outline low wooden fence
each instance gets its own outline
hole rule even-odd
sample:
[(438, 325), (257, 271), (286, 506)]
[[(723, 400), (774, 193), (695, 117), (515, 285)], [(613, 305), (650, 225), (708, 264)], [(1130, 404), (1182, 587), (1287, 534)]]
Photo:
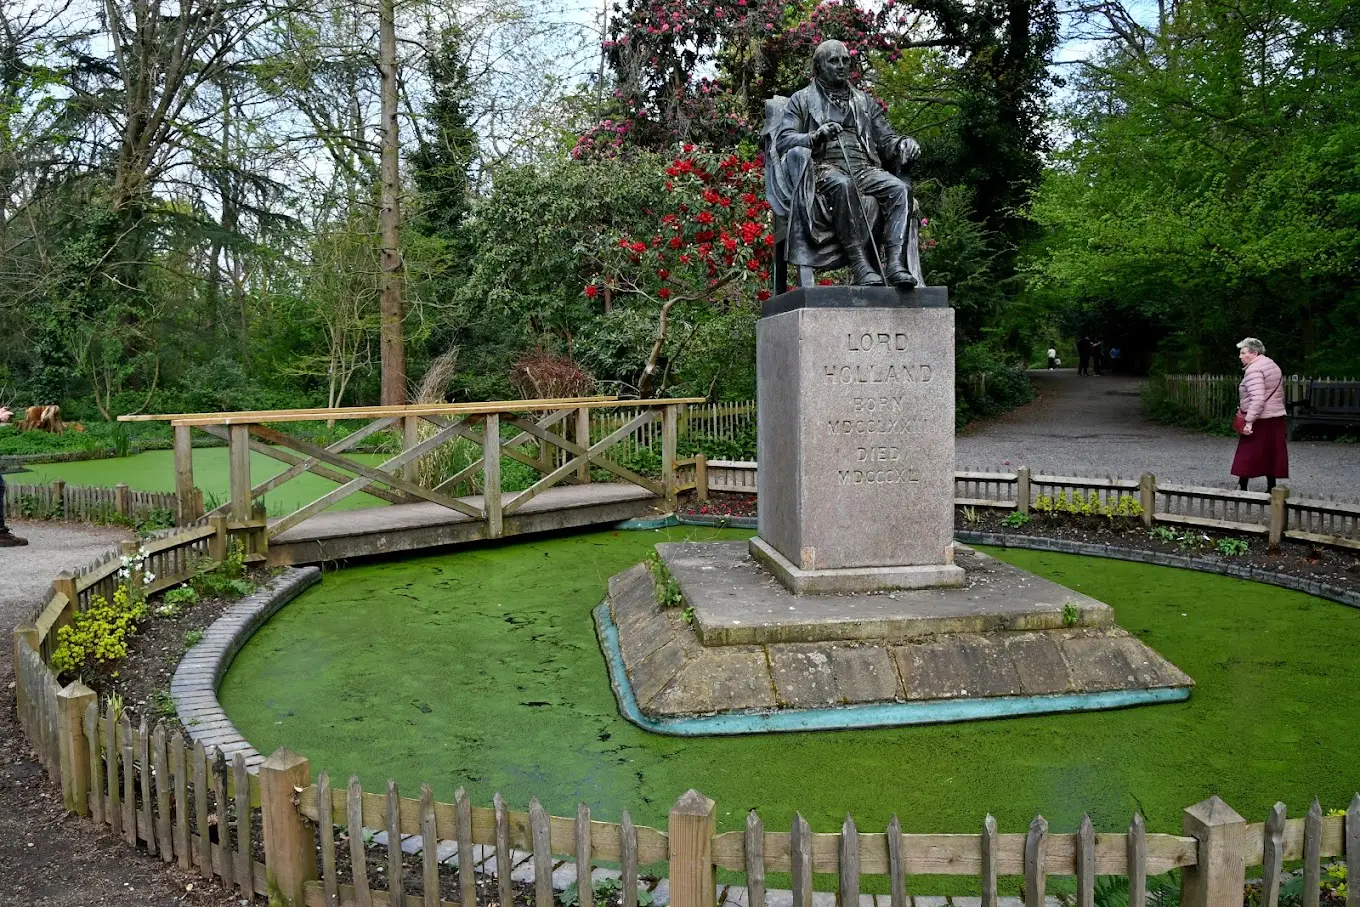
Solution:
[[(682, 443), (689, 441), (734, 440), (746, 434), (753, 435), (756, 422), (756, 405), (754, 400), (718, 403), (692, 403), (683, 409), (677, 422), (677, 438)], [(648, 450), (660, 456), (663, 437), (660, 424), (652, 423), (640, 427), (619, 443), (620, 452), (626, 456), (636, 456), (640, 450)], [(590, 418), (592, 438), (600, 438), (626, 424), (631, 412), (623, 402), (617, 410), (594, 410)]]
[[(491, 807), (474, 807), (460, 790), (452, 803), (436, 801), (428, 784), (409, 799), (390, 781), (383, 793), (367, 793), (356, 777), (339, 789), (323, 772), (313, 784), (307, 759), (282, 749), (253, 770), (242, 755), (187, 742), (181, 733), (131, 718), (78, 682), (61, 687), (49, 664), (56, 631), (95, 594), (106, 594), (122, 570), (157, 573), (151, 588), (167, 588), (222, 557), (232, 536), (248, 538), (262, 529), (254, 522), (234, 527), (221, 515), (203, 526), (171, 531), (56, 579), (48, 602), (13, 634), (18, 712), (23, 730), (48, 773), (60, 780), (65, 806), (181, 868), (278, 905), (332, 907), (410, 904), (478, 907), (477, 871), (495, 874), (497, 904), (513, 904), (512, 877), (533, 881), (534, 907), (554, 907), (554, 876), (563, 859), (573, 861), (577, 876), (604, 862), (621, 868), (597, 869), (621, 880), (623, 907), (637, 907), (641, 867), (666, 863), (670, 902), (678, 907), (714, 907), (716, 869), (745, 873), (746, 904), (765, 906), (767, 873), (790, 873), (793, 905), (812, 907), (814, 873), (835, 874), (840, 904), (857, 904), (864, 876), (886, 875), (894, 907), (904, 907), (913, 875), (959, 875), (979, 877), (983, 907), (997, 907), (999, 878), (1020, 877), (1028, 904), (1043, 904), (1048, 875), (1076, 876), (1079, 907), (1092, 907), (1097, 876), (1128, 876), (1131, 907), (1145, 907), (1148, 876), (1181, 868), (1183, 907), (1241, 907), (1246, 867), (1263, 866), (1262, 907), (1277, 907), (1284, 860), (1304, 860), (1304, 907), (1317, 907), (1321, 860), (1346, 856), (1351, 877), (1360, 879), (1360, 793), (1344, 816), (1323, 817), (1315, 801), (1305, 818), (1288, 820), (1280, 804), (1265, 823), (1250, 824), (1215, 797), (1184, 810), (1181, 835), (1148, 833), (1138, 815), (1126, 830), (1098, 834), (1087, 817), (1073, 833), (1057, 833), (1039, 816), (1023, 832), (1003, 833), (989, 815), (972, 834), (903, 834), (895, 817), (884, 830), (860, 830), (849, 816), (838, 833), (814, 833), (800, 815), (787, 830), (768, 830), (754, 811), (741, 831), (717, 832), (717, 804), (693, 790), (671, 808), (666, 830), (634, 825), (626, 811), (617, 822), (601, 821), (582, 805), (575, 816), (551, 817), (536, 800), (515, 811), (497, 794)], [(418, 869), (402, 855), (415, 834), (420, 836)], [(581, 907), (594, 907), (593, 886), (578, 886)], [(375, 885), (361, 869), (374, 861), (384, 869)], [(1348, 907), (1358, 907), (1359, 886), (1348, 894)], [(385, 845), (362, 830), (385, 830)], [(457, 870), (441, 869), (441, 851)]]
[(59, 480), (48, 484), (38, 485), (23, 485), (6, 482), (4, 502), (6, 519), (38, 518), (94, 522), (112, 522), (120, 518), (127, 521), (138, 522), (151, 518), (158, 512), (173, 515), (176, 511), (177, 503), (175, 494), (134, 490), (121, 483), (113, 487), (75, 486)]
[[(1239, 405), (1239, 393), (1240, 375), (1190, 374), (1156, 376), (1151, 380), (1159, 382), (1170, 399), (1210, 420), (1231, 420)], [(1309, 383), (1313, 381), (1331, 381), (1336, 379), (1293, 375), (1283, 377), (1283, 388), (1287, 404), (1307, 398)]]
[[(1268, 493), (1158, 482), (1151, 473), (1135, 479), (1082, 477), (1033, 474), (1028, 467), (1020, 467), (1014, 472), (956, 471), (955, 476), (955, 505), (1017, 511), (1028, 514), (1061, 498), (1065, 502), (1090, 499), (1093, 494), (1104, 507), (1116, 508), (1124, 496), (1138, 501), (1145, 526), (1160, 524), (1262, 535), (1274, 546), (1285, 538), (1360, 550), (1360, 503), (1291, 497), (1289, 488), (1280, 485)], [(756, 494), (758, 467), (754, 461), (707, 460), (707, 491)]]

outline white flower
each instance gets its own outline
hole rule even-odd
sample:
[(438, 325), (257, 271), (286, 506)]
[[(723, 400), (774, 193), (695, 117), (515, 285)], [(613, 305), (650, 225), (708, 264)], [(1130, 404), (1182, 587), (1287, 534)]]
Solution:
[(148, 572), (143, 575), (143, 580), (145, 584), (151, 583), (155, 578), (155, 573)]
[(123, 555), (121, 558), (121, 562), (124, 568), (130, 566), (131, 561), (128, 555)]
[(118, 575), (123, 578), (126, 578), (130, 576), (130, 571), (125, 567), (118, 571)]

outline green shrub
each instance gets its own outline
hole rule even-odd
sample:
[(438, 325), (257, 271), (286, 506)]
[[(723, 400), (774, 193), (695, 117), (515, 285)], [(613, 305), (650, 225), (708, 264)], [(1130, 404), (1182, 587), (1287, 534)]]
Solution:
[(1045, 514), (1066, 514), (1076, 516), (1098, 516), (1113, 520), (1117, 517), (1126, 518), (1137, 518), (1142, 516), (1144, 511), (1138, 497), (1127, 493), (1121, 493), (1114, 501), (1102, 500), (1098, 491), (1093, 489), (1086, 496), (1079, 490), (1066, 492), (1052, 496), (1042, 495), (1035, 499), (1032, 509)]
[(674, 578), (657, 552), (653, 550), (647, 557), (647, 563), (653, 579), (655, 600), (663, 608), (679, 607), (685, 603), (678, 583)]
[(1243, 539), (1232, 537), (1226, 537), (1218, 540), (1216, 547), (1217, 551), (1224, 556), (1231, 557), (1241, 556), (1247, 554), (1250, 547), (1248, 542)]
[(105, 666), (127, 656), (127, 638), (135, 633), (137, 623), (147, 615), (146, 605), (123, 584), (116, 589), (111, 602), (101, 596), (93, 596), (87, 609), (74, 614), (71, 624), (59, 628), (57, 632), (58, 646), (52, 657), (52, 665), (61, 675), (81, 675), (89, 670)]
[(199, 597), (235, 599), (248, 595), (255, 591), (255, 586), (245, 576), (244, 559), (245, 555), (244, 548), (239, 540), (232, 539), (224, 560), (220, 565), (213, 566), (210, 561), (200, 566), (188, 583)]
[(1002, 521), (1003, 525), (1008, 527), (1017, 528), (1025, 526), (1032, 521), (1030, 514), (1016, 511), (1007, 515)]

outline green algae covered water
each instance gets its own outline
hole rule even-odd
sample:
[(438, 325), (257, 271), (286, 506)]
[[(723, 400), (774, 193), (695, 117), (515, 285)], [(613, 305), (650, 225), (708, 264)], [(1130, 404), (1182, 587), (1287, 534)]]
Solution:
[(1122, 830), (1135, 810), (1144, 811), (1150, 831), (1179, 833), (1181, 809), (1215, 793), (1255, 822), (1279, 799), (1299, 816), (1315, 794), (1326, 807), (1344, 807), (1360, 784), (1359, 610), (1267, 586), (1180, 570), (1027, 551), (988, 552), (1112, 604), (1121, 623), (1191, 675), (1198, 684), (1189, 702), (1123, 710), (881, 730), (693, 739), (653, 736), (618, 715), (590, 618), (610, 576), (640, 561), (659, 540), (745, 538), (749, 533), (682, 527), (655, 532), (600, 532), (501, 545), (358, 567), (330, 574), (262, 628), (240, 653), (222, 685), (221, 698), (236, 726), (264, 753), (286, 744), (341, 779), (354, 772), (375, 792), (389, 776), (413, 795), (423, 780), (446, 802), (463, 785), (473, 802), (487, 804), (497, 790), (519, 809), (536, 795), (555, 815), (573, 815), (577, 801), (589, 802), (597, 819), (616, 821), (626, 806), (637, 823), (663, 827), (669, 805), (690, 786), (717, 800), (720, 829), (738, 829), (748, 809), (759, 809), (769, 829), (786, 828), (797, 809), (820, 831), (835, 831), (848, 811), (864, 830), (880, 830), (895, 812), (908, 832), (974, 832), (989, 811), (1004, 831), (1022, 831), (1037, 812), (1047, 816), (1055, 831), (1072, 831), (1087, 810), (1100, 831)]

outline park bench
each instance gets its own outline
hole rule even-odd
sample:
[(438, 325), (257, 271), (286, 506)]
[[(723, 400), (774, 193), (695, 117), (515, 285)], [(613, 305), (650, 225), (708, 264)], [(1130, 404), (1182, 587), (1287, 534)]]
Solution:
[(1287, 430), (1289, 439), (1292, 440), (1298, 427), (1307, 425), (1360, 426), (1360, 381), (1345, 381), (1315, 380), (1309, 382), (1306, 396), (1302, 399), (1287, 404), (1288, 414)]

